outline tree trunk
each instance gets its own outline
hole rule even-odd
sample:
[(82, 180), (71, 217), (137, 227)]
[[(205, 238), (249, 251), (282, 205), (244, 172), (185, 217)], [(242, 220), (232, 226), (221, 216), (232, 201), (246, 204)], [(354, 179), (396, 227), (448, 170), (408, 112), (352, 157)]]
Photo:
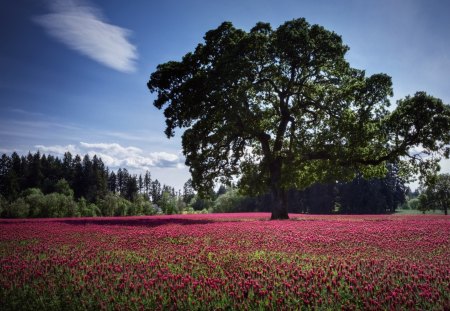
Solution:
[(444, 214), (447, 215), (448, 215), (448, 206), (450, 202), (450, 200), (448, 196), (448, 191), (445, 196), (445, 200), (443, 205), (444, 207)]
[(289, 219), (287, 207), (286, 195), (284, 190), (279, 189), (277, 190), (272, 190), (272, 209), (271, 220), (274, 220)]
[(270, 168), (270, 180), (272, 200), (272, 211), (271, 220), (289, 219), (287, 207), (287, 201), (286, 194), (285, 190), (281, 186), (281, 174), (282, 162), (280, 158), (271, 163)]

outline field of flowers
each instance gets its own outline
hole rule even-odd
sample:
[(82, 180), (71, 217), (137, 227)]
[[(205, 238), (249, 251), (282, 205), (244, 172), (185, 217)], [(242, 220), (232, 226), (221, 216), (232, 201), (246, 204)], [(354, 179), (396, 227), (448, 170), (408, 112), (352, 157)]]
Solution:
[(210, 310), (300, 309), (305, 310), (374, 310), (387, 309), (410, 310), (445, 310), (450, 308), (450, 218), (443, 216), (340, 216), (292, 215), (289, 221), (268, 221), (269, 214), (218, 214), (120, 218), (60, 219), (38, 220), (0, 220), (0, 310)]

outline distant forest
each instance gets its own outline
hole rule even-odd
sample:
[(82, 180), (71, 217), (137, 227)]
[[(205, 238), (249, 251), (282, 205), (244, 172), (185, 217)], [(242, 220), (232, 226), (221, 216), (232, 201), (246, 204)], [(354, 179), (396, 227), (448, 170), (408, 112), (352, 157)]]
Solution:
[(83, 157), (66, 152), (62, 159), (51, 155), (43, 155), (39, 152), (25, 156), (20, 156), (15, 152), (10, 156), (3, 154), (0, 160), (0, 192), (2, 204), (1, 217), (53, 217), (76, 216), (108, 216), (149, 215), (159, 213), (171, 213), (171, 210), (163, 210), (167, 205), (171, 205), (181, 197), (181, 193), (176, 193), (174, 188), (160, 183), (157, 179), (152, 180), (148, 171), (143, 175), (131, 175), (127, 169), (121, 168), (115, 172), (108, 169), (100, 158), (95, 155), (91, 158), (88, 154)]
[[(10, 156), (3, 154), (0, 160), (0, 216), (9, 218), (32, 217), (122, 216), (185, 213), (230, 212), (270, 211), (271, 195), (253, 197), (245, 196), (235, 187), (220, 186), (217, 191), (211, 190), (208, 198), (199, 198), (193, 189), (191, 180), (187, 181), (182, 190), (176, 190), (170, 186), (161, 184), (157, 179), (153, 180), (149, 171), (142, 175), (130, 174), (127, 169), (121, 168), (116, 171), (109, 170), (100, 157), (87, 155), (83, 157), (66, 152), (62, 158), (38, 153), (21, 156), (14, 152)], [(361, 214), (394, 212), (399, 205), (404, 203), (408, 189), (398, 175), (396, 165), (388, 165), (388, 173), (386, 178), (367, 180), (359, 176), (350, 182), (340, 182), (329, 184), (316, 184), (302, 191), (293, 189), (288, 192), (289, 213), (356, 213)]]

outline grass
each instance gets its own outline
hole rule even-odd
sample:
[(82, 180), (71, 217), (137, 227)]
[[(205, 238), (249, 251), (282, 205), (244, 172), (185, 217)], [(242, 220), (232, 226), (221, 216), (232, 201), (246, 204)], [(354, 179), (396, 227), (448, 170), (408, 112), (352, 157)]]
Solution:
[(397, 209), (395, 213), (395, 214), (408, 215), (418, 215), (422, 214), (429, 215), (444, 215), (444, 212), (441, 210), (432, 210), (426, 211), (424, 214), (423, 212), (419, 210), (409, 209)]

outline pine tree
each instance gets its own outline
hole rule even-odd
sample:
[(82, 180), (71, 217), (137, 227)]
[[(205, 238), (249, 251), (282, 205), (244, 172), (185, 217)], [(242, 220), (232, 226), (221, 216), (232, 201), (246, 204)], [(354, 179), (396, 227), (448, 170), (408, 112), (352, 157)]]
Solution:
[(108, 182), (108, 190), (113, 193), (115, 194), (117, 191), (117, 177), (113, 170), (109, 173)]
[(135, 176), (128, 175), (126, 182), (125, 198), (130, 201), (134, 201), (136, 199), (138, 192), (138, 186), (137, 177)]
[(147, 170), (144, 177), (144, 185), (145, 193), (149, 198), (150, 196), (150, 192), (152, 180), (151, 179), (151, 175), (149, 171)]
[(143, 179), (140, 173), (138, 180), (138, 183), (139, 193), (142, 193), (144, 187), (143, 184)]
[(183, 201), (187, 204), (189, 204), (194, 197), (195, 195), (195, 193), (192, 182), (192, 179), (188, 179), (188, 181), (186, 181), (183, 187)]
[(92, 161), (92, 170), (91, 187), (93, 188), (94, 194), (93, 202), (97, 202), (101, 198), (102, 198), (106, 195), (108, 188), (108, 176), (103, 161), (94, 154)]
[(151, 199), (154, 204), (158, 204), (158, 203), (160, 200), (162, 195), (161, 186), (160, 182), (156, 179), (151, 183), (151, 192), (150, 190), (151, 195)]
[(69, 182), (72, 188), (73, 188), (73, 183), (72, 185), (74, 175), (73, 168), (73, 158), (71, 153), (69, 152), (65, 152), (67, 153), (64, 153), (62, 164), (62, 177)]
[(28, 173), (26, 176), (26, 181), (27, 187), (25, 188), (41, 188), (42, 183), (43, 179), (42, 169), (41, 162), (41, 156), (39, 151), (38, 151), (33, 155), (29, 154), (27, 158), (28, 164)]
[(85, 193), (84, 194), (83, 177), (83, 166), (81, 161), (81, 157), (77, 154), (73, 160), (72, 168), (73, 166), (73, 180), (72, 185), (74, 192), (76, 198), (79, 198), (84, 197)]

